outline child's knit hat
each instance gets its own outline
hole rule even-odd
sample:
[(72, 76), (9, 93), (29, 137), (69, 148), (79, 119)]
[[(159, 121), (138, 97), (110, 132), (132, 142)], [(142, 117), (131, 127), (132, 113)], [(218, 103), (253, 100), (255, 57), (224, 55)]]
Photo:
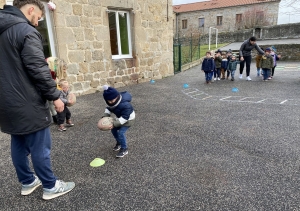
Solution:
[(267, 51), (270, 52), (271, 50), (271, 48), (267, 48), (266, 47), (265, 52)]
[(104, 85), (103, 88), (104, 92), (103, 90), (103, 96), (106, 101), (108, 100), (112, 100), (116, 98), (120, 95), (119, 93), (115, 88), (107, 86), (108, 85)]

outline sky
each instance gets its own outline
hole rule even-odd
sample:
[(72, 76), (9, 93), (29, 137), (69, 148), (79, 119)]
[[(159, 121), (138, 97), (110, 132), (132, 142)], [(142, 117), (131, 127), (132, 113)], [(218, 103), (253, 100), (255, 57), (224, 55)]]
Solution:
[[(279, 8), (278, 20), (278, 24), (295, 23), (296, 23), (300, 22), (300, 3), (297, 4), (295, 3), (300, 1), (298, 0), (281, 0)], [(206, 1), (208, 0), (173, 0), (173, 5), (184, 4), (192, 3), (197, 2)], [(292, 2), (296, 2), (292, 4), (291, 5)]]

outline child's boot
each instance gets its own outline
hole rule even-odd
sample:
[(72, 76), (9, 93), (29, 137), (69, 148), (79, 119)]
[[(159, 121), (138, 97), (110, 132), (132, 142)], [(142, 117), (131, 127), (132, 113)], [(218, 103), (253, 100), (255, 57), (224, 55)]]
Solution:
[(74, 125), (70, 119), (69, 119), (67, 120), (66, 121), (66, 125), (69, 127), (75, 126)]
[(58, 127), (58, 131), (62, 131), (60, 132), (66, 131), (66, 127), (65, 129), (64, 124), (60, 124)]

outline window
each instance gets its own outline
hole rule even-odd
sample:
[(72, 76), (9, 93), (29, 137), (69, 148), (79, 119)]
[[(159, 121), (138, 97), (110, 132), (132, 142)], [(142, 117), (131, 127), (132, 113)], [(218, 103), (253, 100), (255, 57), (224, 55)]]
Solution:
[(218, 27), (220, 25), (222, 25), (222, 16), (217, 16), (217, 23)]
[[(35, 28), (41, 33), (43, 40), (42, 39), (43, 43), (44, 54), (45, 58), (52, 56), (55, 57), (57, 56), (56, 53), (54, 37), (53, 32), (53, 28), (51, 19), (52, 19), (47, 3), (43, 2), (42, 3), (44, 4), (45, 12), (45, 17), (42, 18), (39, 22), (38, 27)], [(8, 5), (13, 5), (13, 0), (7, 0), (6, 3)]]
[(256, 18), (259, 22), (260, 21), (264, 19), (264, 11), (259, 11), (257, 12), (256, 13)]
[(129, 12), (125, 11), (117, 11), (109, 10), (108, 17), (109, 15), (109, 21), (110, 39), (112, 58), (113, 59), (128, 58), (132, 58), (131, 34), (130, 29), (130, 16)]
[(182, 20), (182, 29), (187, 29), (187, 20), (185, 19), (186, 20)]
[(206, 19), (202, 18), (199, 18), (199, 28), (204, 27), (204, 20)]
[(236, 24), (238, 24), (242, 22), (242, 14), (236, 14)]

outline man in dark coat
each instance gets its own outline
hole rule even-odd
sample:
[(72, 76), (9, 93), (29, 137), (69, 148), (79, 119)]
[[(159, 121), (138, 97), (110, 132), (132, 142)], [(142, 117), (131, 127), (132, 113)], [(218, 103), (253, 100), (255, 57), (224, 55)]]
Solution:
[[(5, 5), (3, 10), (0, 10), (0, 114), (0, 123), (1, 131), (11, 135), (11, 154), (18, 178), (22, 186), (21, 195), (30, 195), (38, 186), (43, 185), (44, 190), (43, 199), (48, 200), (66, 193), (73, 189), (76, 185), (72, 182), (64, 182), (56, 179), (52, 171), (50, 158), (51, 144), (51, 138), (49, 126), (51, 123), (51, 117), (47, 101), (53, 101), (57, 111), (63, 111), (64, 105), (59, 98), (60, 93), (56, 88), (56, 84), (51, 77), (50, 71), (43, 53), (42, 37), (35, 27), (44, 14), (44, 7), (40, 0), (14, 0), (13, 6)], [(28, 159), (30, 153), (36, 176), (30, 169)]]
[(255, 48), (258, 52), (259, 54), (263, 55), (264, 53), (264, 51), (257, 45), (256, 41), (256, 37), (250, 37), (248, 40), (244, 41), (240, 48), (239, 54), (240, 58), (240, 77), (238, 78), (242, 79), (244, 65), (246, 62), (246, 79), (247, 81), (251, 81), (250, 74), (250, 67), (252, 58), (251, 53), (251, 51)]

